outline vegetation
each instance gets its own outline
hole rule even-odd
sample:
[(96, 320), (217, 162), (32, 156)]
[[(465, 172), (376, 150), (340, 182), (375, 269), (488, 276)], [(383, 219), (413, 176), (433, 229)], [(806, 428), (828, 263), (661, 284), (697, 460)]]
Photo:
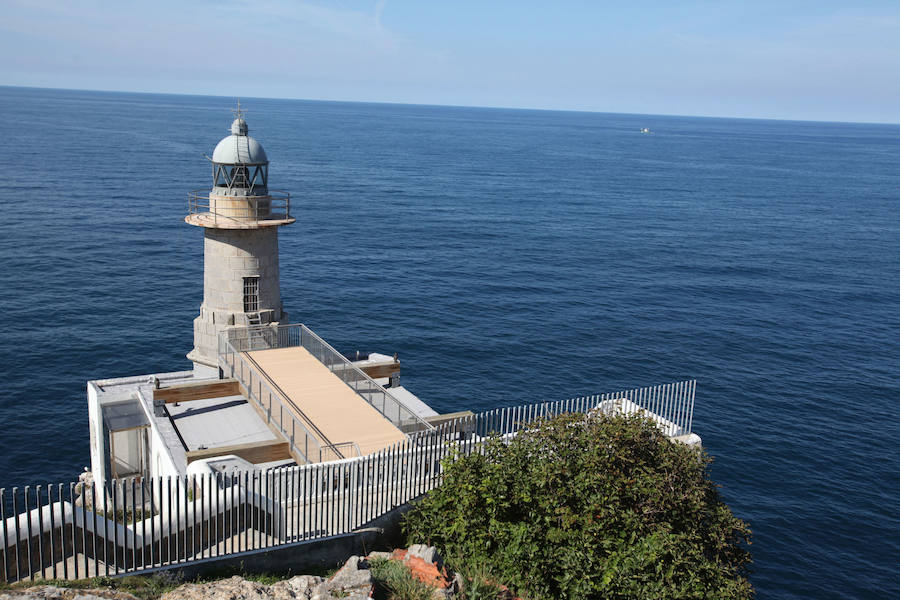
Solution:
[(431, 600), (433, 588), (421, 582), (413, 576), (409, 570), (401, 561), (382, 559), (376, 559), (369, 562), (372, 576), (376, 583), (376, 598), (384, 598), (388, 600)]
[(464, 584), (459, 596), (460, 600), (496, 600), (501, 597), (502, 587), (492, 582), (489, 577), (485, 575), (483, 570), (473, 573), (463, 573)]
[[(462, 574), (465, 584), (459, 597), (464, 600), (497, 600), (502, 582), (527, 600), (645, 599), (707, 598), (738, 600), (750, 599), (754, 593), (746, 578), (750, 562), (748, 525), (733, 516), (708, 476), (709, 456), (666, 439), (651, 421), (635, 417), (564, 415), (538, 422), (511, 440), (489, 439), (482, 453), (447, 460), (443, 485), (426, 496), (403, 521), (409, 542), (437, 545), (450, 566)], [(0, 590), (46, 584), (75, 588), (107, 588), (128, 592), (142, 599), (153, 599), (183, 583), (178, 573), (164, 572), (153, 575), (63, 581), (45, 580), (0, 586)], [(378, 600), (422, 600), (431, 597), (433, 589), (416, 579), (400, 561), (375, 560), (370, 561)], [(239, 566), (204, 575), (197, 583), (238, 575), (266, 584), (290, 577), (292, 573), (248, 574)]]
[(108, 513), (97, 507), (96, 514), (100, 516), (106, 516), (107, 518), (123, 525), (133, 525), (145, 519), (150, 518), (158, 514), (156, 511), (145, 510), (140, 508), (134, 510), (128, 509), (119, 509), (114, 512), (110, 510)]
[(483, 453), (447, 460), (443, 486), (427, 495), (407, 516), (403, 526), (410, 542), (438, 545), (451, 565), (465, 573), (485, 569), (494, 579), (512, 587), (521, 597), (535, 599), (667, 599), (696, 598), (745, 599), (754, 596), (748, 579), (750, 531), (745, 523), (734, 517), (706, 472), (710, 459), (705, 454), (666, 439), (651, 421), (637, 417), (603, 416), (589, 419), (569, 414), (538, 422), (531, 430), (505, 442), (495, 437), (487, 442)]
[[(381, 559), (372, 559), (369, 565), (376, 585), (375, 600), (432, 600), (434, 588), (427, 585), (416, 579), (402, 561)], [(500, 587), (489, 582), (482, 576), (478, 574), (468, 576), (464, 574), (464, 588), (462, 593), (458, 596), (459, 600), (497, 600), (500, 591)]]
[(10, 585), (0, 584), (0, 592), (7, 590), (17, 590), (31, 587), (49, 585), (65, 588), (76, 589), (109, 589), (129, 593), (143, 600), (156, 600), (163, 594), (179, 586), (183, 582), (171, 572), (161, 572), (153, 575), (145, 575), (127, 576), (118, 578), (108, 577), (98, 577), (75, 580), (39, 579), (32, 581), (23, 581)]
[(238, 567), (232, 567), (209, 572), (202, 577), (187, 581), (176, 571), (162, 571), (148, 575), (134, 575), (119, 577), (108, 577), (104, 576), (74, 580), (50, 579), (39, 579), (11, 584), (0, 583), (0, 593), (7, 590), (17, 590), (31, 587), (48, 585), (72, 589), (106, 589), (129, 593), (143, 600), (156, 600), (162, 595), (178, 587), (184, 583), (204, 583), (238, 575), (247, 580), (269, 585), (291, 577), (292, 573), (249, 573)]

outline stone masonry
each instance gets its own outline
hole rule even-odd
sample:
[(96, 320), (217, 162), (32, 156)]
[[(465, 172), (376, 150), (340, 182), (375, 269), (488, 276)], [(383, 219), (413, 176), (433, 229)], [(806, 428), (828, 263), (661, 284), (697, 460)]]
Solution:
[(264, 227), (256, 229), (205, 229), (204, 246), (204, 297), (199, 316), (194, 320), (194, 350), (187, 356), (192, 361), (215, 368), (217, 360), (217, 334), (229, 326), (248, 324), (248, 313), (244, 312), (244, 277), (259, 277), (259, 310), (252, 313), (259, 313), (261, 323), (276, 323), (285, 320), (280, 294), (277, 227)]
[[(285, 321), (280, 293), (278, 243), (278, 227), (295, 222), (288, 212), (288, 195), (279, 194), (282, 212), (272, 210), (274, 200), (267, 190), (268, 159), (260, 143), (249, 136), (246, 122), (239, 109), (229, 135), (220, 141), (213, 152), (213, 188), (206, 192), (193, 192), (187, 223), (204, 228), (204, 296), (199, 315), (194, 321), (194, 348), (187, 356), (194, 364), (194, 375), (211, 378), (218, 374), (218, 335), (228, 327), (273, 324)], [(246, 296), (253, 300), (245, 303), (245, 284), (251, 293)]]

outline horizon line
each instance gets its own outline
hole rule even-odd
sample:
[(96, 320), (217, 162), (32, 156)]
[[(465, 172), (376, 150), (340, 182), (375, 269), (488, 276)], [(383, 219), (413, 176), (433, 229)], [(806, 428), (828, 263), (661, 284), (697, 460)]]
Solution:
[[(454, 108), (470, 108), (481, 109), (576, 113), (689, 118), (735, 120), (766, 121), (784, 122), (859, 125), (875, 125), (898, 126), (900, 122), (823, 120), (750, 116), (700, 115), (666, 113), (635, 113), (579, 109), (553, 108), (541, 108), (522, 106), (495, 106), (387, 101), (356, 100), (317, 98), (302, 98), (290, 96), (242, 96), (240, 98), (266, 100), (285, 100), (303, 102), (325, 102), (355, 104), (369, 104), (399, 106), (412, 106)], [(138, 91), (133, 90), (72, 88), (45, 86), (29, 86), (6, 84), (0, 84), (0, 88), (9, 88), (41, 90), (128, 94), (199, 97), (214, 98), (234, 98), (238, 97), (215, 94)]]

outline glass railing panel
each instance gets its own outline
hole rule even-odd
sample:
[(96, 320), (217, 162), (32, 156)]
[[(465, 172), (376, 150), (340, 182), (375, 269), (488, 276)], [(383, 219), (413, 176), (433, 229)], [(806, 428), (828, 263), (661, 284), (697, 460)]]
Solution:
[(430, 425), (416, 415), (381, 386), (304, 325), (274, 325), (257, 327), (237, 328), (228, 331), (229, 340), (238, 352), (253, 349), (254, 340), (266, 340), (267, 347), (284, 347), (301, 346), (356, 392), (386, 418), (398, 426), (406, 421), (415, 422), (420, 429), (431, 429)]

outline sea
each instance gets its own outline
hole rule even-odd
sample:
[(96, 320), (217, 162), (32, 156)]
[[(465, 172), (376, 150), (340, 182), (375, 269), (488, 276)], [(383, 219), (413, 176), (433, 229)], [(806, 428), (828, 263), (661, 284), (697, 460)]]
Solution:
[[(401, 383), (440, 412), (523, 404), (696, 378), (698, 382), (693, 427), (715, 460), (710, 470), (725, 500), (753, 531), (753, 583), (760, 599), (900, 598), (900, 126), (241, 98), (249, 127), (271, 158), (270, 188), (290, 191), (297, 223), (280, 231), (281, 293), (292, 322), (304, 322), (340, 350), (397, 353), (403, 365)], [(193, 327), (202, 297), (202, 231), (184, 223), (188, 192), (212, 184), (208, 154), (228, 131), (236, 98), (73, 91), (0, 87), (0, 267), (3, 326), (0, 352), (0, 487), (72, 481), (89, 462), (86, 380), (187, 369)]]

